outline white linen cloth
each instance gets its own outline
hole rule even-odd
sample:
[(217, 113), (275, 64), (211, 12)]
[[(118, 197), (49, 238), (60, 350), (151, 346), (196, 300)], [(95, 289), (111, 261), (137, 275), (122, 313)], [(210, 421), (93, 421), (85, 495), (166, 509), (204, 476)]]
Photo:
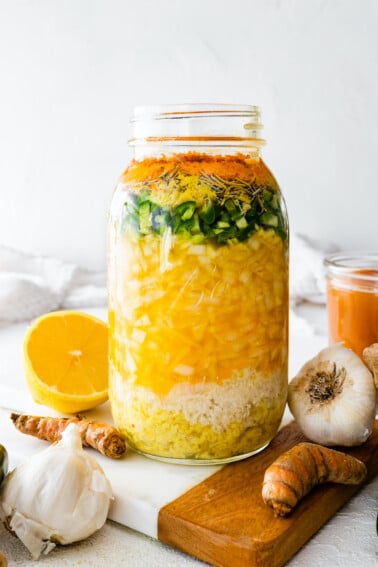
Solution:
[[(59, 309), (79, 309), (83, 307), (105, 306), (107, 301), (106, 282), (106, 272), (91, 272), (71, 263), (67, 263), (55, 258), (28, 254), (0, 245), (0, 324), (8, 324), (32, 319), (46, 312)], [(295, 234), (291, 237), (290, 248), (290, 297), (292, 307), (302, 302), (325, 303), (325, 282), (323, 268), (323, 256), (336, 249), (332, 245), (311, 239), (302, 235)], [(301, 320), (292, 312), (292, 321), (301, 326)]]
[(291, 304), (295, 305), (305, 301), (318, 304), (324, 304), (326, 289), (325, 272), (323, 263), (326, 256), (338, 250), (338, 248), (335, 244), (311, 238), (305, 235), (295, 234), (291, 237), (290, 250), (290, 292)]
[(106, 287), (106, 272), (91, 272), (73, 264), (64, 262), (56, 258), (37, 256), (18, 251), (4, 246), (0, 246), (0, 323), (6, 324), (29, 320), (47, 312), (60, 309), (77, 309), (81, 307), (91, 307), (105, 305), (107, 300)]

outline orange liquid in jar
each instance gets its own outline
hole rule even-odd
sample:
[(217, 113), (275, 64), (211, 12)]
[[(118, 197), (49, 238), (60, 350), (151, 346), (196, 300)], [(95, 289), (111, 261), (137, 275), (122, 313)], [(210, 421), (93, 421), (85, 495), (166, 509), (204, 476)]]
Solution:
[(327, 290), (327, 301), (330, 343), (342, 342), (347, 348), (351, 348), (357, 355), (362, 356), (363, 349), (373, 343), (378, 341), (378, 282), (358, 280), (358, 275), (371, 277), (373, 281), (378, 279), (378, 270), (360, 270), (351, 277), (344, 276), (336, 281), (329, 280)]

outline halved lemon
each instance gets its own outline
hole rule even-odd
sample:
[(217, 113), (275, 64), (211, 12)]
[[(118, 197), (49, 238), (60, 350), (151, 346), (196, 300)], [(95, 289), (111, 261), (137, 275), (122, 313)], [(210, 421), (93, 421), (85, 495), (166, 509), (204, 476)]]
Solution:
[(42, 404), (63, 413), (75, 413), (93, 408), (107, 400), (108, 396), (108, 327), (106, 323), (95, 317), (79, 311), (57, 311), (51, 312), (36, 319), (29, 328), (24, 339), (24, 361), (26, 381), (35, 402)]

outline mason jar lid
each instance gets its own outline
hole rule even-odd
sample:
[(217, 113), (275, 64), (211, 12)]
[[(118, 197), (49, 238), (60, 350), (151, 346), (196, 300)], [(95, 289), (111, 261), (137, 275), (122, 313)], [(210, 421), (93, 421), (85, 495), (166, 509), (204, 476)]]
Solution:
[(260, 108), (253, 105), (216, 104), (182, 104), (180, 105), (139, 106), (134, 109), (131, 119), (133, 126), (133, 138), (128, 142), (133, 145), (151, 142), (183, 144), (187, 145), (191, 142), (213, 145), (215, 143), (219, 145), (230, 143), (243, 146), (260, 146), (264, 144), (264, 140), (260, 136), (262, 125), (260, 119)]

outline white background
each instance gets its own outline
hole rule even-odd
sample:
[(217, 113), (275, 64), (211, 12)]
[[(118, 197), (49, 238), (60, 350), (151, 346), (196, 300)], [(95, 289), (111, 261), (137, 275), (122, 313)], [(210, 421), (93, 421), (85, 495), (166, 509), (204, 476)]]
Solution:
[(106, 261), (106, 217), (113, 188), (130, 157), (127, 141), (131, 134), (128, 118), (134, 105), (193, 102), (248, 103), (261, 105), (267, 143), (263, 156), (280, 183), (287, 201), (292, 230), (351, 248), (378, 248), (378, 1), (371, 0), (0, 0), (0, 244), (71, 261), (91, 269), (104, 269)]

